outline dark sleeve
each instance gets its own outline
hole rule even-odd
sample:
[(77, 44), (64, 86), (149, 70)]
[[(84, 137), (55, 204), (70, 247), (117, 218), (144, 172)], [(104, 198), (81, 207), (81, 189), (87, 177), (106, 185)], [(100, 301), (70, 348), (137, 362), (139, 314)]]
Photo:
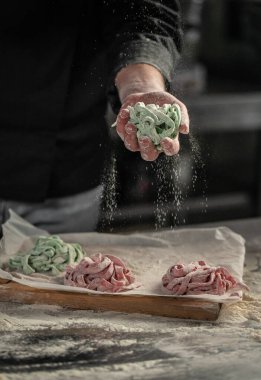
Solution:
[(165, 80), (167, 90), (169, 90), (173, 79), (174, 69), (180, 53), (182, 42), (182, 33), (179, 1), (173, 0), (160, 0), (156, 1), (148, 0), (126, 0), (118, 1), (114, 1), (104, 2), (104, 9), (106, 20), (106, 27), (104, 31), (110, 45), (108, 53), (109, 80), (108, 87), (108, 97), (113, 109), (116, 113), (120, 107), (117, 91), (114, 85), (114, 80), (118, 71), (129, 64), (140, 63), (146, 63), (155, 66), (162, 74)]

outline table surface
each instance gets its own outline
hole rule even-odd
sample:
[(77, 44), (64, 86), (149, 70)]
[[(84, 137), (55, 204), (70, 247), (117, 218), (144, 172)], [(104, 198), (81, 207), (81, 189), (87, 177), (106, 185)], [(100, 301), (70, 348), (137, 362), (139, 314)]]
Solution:
[(111, 312), (75, 311), (52, 306), (38, 305), (22, 305), (6, 302), (0, 302), (0, 380), (9, 379), (79, 379), (87, 378), (94, 379), (191, 379), (230, 380), (243, 379), (256, 380), (261, 378), (261, 368), (260, 363), (261, 351), (261, 267), (261, 218), (215, 223), (206, 226), (217, 226), (226, 225), (246, 238), (246, 254), (244, 280), (251, 288), (250, 293), (244, 296), (243, 301), (232, 305), (223, 305), (218, 322), (202, 322), (141, 315)]

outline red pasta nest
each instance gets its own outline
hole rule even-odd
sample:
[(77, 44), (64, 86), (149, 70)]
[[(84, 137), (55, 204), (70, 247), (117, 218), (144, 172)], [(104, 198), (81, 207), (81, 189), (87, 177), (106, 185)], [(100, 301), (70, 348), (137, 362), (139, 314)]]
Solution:
[(203, 261), (196, 261), (198, 262), (193, 262), (187, 265), (181, 264), (174, 265), (169, 268), (162, 278), (163, 288), (169, 293), (176, 295), (192, 295), (205, 294), (222, 295), (229, 291), (234, 290), (249, 289), (246, 285), (237, 281), (229, 272), (225, 267), (212, 267), (208, 265)]
[(103, 255), (99, 253), (90, 257), (85, 257), (77, 266), (67, 266), (64, 279), (64, 284), (76, 287), (81, 287), (102, 292), (119, 292), (133, 289), (141, 285), (135, 281), (135, 277), (119, 258), (112, 255)]

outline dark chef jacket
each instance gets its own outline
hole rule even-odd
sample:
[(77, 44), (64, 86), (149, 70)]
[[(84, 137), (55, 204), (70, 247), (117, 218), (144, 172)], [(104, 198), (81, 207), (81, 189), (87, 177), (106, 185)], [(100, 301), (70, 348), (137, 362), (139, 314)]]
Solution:
[(179, 54), (181, 35), (179, 7), (176, 1), (126, 0), (110, 1), (44, 0), (9, 0), (1, 3), (0, 14), (0, 199), (23, 201), (39, 201), (52, 197), (65, 196), (85, 191), (100, 184), (105, 151), (108, 141), (104, 118), (106, 102), (106, 94), (116, 112), (120, 105), (113, 83), (116, 71), (131, 63), (149, 63), (160, 69), (168, 85), (172, 82), (173, 68)]

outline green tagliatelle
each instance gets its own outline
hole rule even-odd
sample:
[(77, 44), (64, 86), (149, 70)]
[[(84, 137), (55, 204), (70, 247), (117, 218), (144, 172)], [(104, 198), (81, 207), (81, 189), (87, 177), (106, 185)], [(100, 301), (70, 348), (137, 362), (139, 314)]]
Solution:
[(66, 265), (72, 265), (81, 261), (84, 256), (86, 255), (80, 244), (74, 243), (66, 243), (58, 236), (53, 235), (51, 236), (40, 236), (37, 240), (35, 246), (30, 250), (26, 252), (20, 253), (15, 257), (9, 259), (8, 265), (11, 270), (19, 270), (26, 274), (31, 274), (35, 272), (46, 272), (51, 271), (53, 275), (58, 275), (65, 270)]
[[(181, 121), (181, 112), (180, 108), (178, 104), (165, 104), (161, 106), (154, 104), (150, 104), (146, 105), (142, 102), (138, 102), (133, 106), (128, 106), (129, 114), (130, 114), (129, 123), (134, 124), (137, 128), (137, 136), (138, 140), (141, 136), (146, 136), (150, 138), (159, 151), (163, 150), (160, 145), (161, 140), (167, 137), (173, 139), (178, 135), (179, 128)], [(115, 122), (112, 126), (116, 126)]]

